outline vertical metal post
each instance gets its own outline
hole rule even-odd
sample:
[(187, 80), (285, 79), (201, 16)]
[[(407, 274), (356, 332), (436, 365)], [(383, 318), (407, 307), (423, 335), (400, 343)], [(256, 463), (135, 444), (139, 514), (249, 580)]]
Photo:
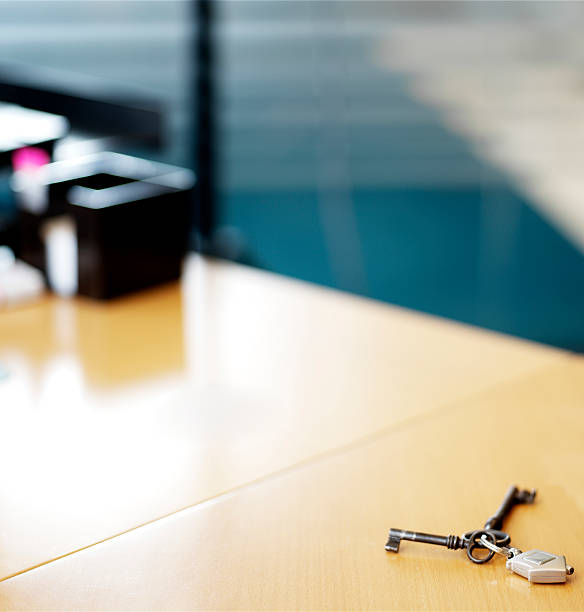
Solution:
[(197, 230), (202, 240), (201, 248), (205, 249), (211, 237), (215, 219), (215, 211), (217, 195), (216, 136), (216, 113), (214, 23), (215, 8), (213, 0), (194, 0), (194, 10), (196, 22), (195, 51), (195, 104), (196, 108), (195, 133), (195, 168), (198, 183), (197, 194)]

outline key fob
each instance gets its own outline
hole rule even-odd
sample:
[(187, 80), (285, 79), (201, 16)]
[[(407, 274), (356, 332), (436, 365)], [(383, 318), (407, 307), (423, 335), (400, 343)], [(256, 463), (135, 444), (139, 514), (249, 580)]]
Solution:
[(567, 565), (565, 557), (537, 550), (530, 550), (532, 551), (523, 552), (507, 560), (506, 568), (526, 578), (531, 582), (538, 583), (559, 583), (566, 582), (568, 574), (572, 574), (574, 570), (571, 566)]

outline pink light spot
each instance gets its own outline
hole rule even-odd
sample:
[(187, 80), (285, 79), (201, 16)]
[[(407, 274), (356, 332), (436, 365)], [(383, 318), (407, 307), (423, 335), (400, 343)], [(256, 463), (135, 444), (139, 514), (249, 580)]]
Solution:
[(13, 153), (12, 158), (13, 170), (33, 170), (50, 163), (50, 156), (45, 150), (33, 147), (26, 147), (18, 150)]

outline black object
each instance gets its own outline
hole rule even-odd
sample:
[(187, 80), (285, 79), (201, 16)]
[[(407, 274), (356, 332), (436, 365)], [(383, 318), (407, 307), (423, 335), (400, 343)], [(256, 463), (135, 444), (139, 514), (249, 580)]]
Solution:
[(179, 278), (183, 257), (186, 251), (191, 212), (191, 203), (194, 175), (187, 170), (114, 154), (101, 155), (93, 173), (77, 180), (67, 196), (77, 229), (78, 249), (78, 294), (98, 299), (106, 299)]
[(474, 550), (487, 548), (479, 541), (484, 534), (497, 546), (507, 546), (512, 538), (506, 533), (500, 530), (504, 519), (515, 505), (523, 503), (533, 503), (536, 493), (535, 489), (520, 491), (517, 487), (512, 485), (508, 490), (499, 508), (493, 517), (489, 518), (485, 524), (484, 529), (466, 532), (462, 537), (453, 535), (443, 536), (403, 530), (392, 528), (389, 533), (389, 537), (385, 546), (386, 551), (399, 552), (401, 539), (443, 546), (454, 550), (462, 548), (466, 548), (468, 558), (475, 563), (480, 564), (490, 561), (495, 554), (491, 549), (485, 557), (474, 556)]
[(536, 493), (536, 489), (519, 491), (516, 486), (510, 486), (500, 506), (495, 514), (486, 521), (484, 528), (487, 530), (494, 530), (501, 529), (505, 518), (515, 505), (525, 503), (533, 503)]
[(197, 229), (203, 241), (202, 249), (210, 241), (215, 222), (215, 212), (217, 196), (217, 148), (216, 125), (216, 83), (215, 74), (216, 48), (214, 34), (214, 0), (194, 0), (194, 6), (197, 28), (197, 35), (195, 41), (196, 73), (194, 96), (197, 110), (195, 132), (195, 169), (197, 176), (197, 196), (198, 204)]
[(102, 79), (50, 69), (29, 66), (2, 64), (0, 68), (0, 100), (29, 108), (65, 116), (70, 122), (73, 129), (114, 137), (123, 141), (137, 142), (159, 150), (163, 145), (163, 105), (157, 100), (132, 91), (120, 92), (118, 86), (114, 92), (110, 84)]
[[(39, 170), (49, 192), (49, 206), (41, 217), (25, 210), (20, 212), (21, 231), (32, 242), (38, 239), (37, 250), (44, 246), (40, 240), (38, 229), (41, 222), (50, 217), (71, 213), (76, 225), (78, 249), (78, 293), (96, 299), (107, 299), (175, 279), (180, 276), (182, 259), (186, 251), (191, 212), (192, 192), (194, 184), (194, 174), (188, 170), (120, 154), (107, 152), (46, 165)], [(39, 259), (39, 253), (20, 252), (20, 256), (40, 268), (44, 262)]]
[(17, 248), (17, 231), (16, 222), (11, 215), (4, 213), (5, 214), (0, 213), (0, 246), (8, 246), (15, 252)]
[(52, 157), (55, 143), (69, 132), (69, 123), (63, 116), (22, 107), (18, 105), (0, 102), (0, 125), (4, 128), (0, 132), (0, 168), (11, 166), (13, 152), (21, 148), (33, 146), (45, 150), (50, 158)]

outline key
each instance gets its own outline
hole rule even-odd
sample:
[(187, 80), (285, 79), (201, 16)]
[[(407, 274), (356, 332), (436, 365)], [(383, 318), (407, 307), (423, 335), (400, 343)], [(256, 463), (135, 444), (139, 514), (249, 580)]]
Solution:
[(385, 551), (399, 552), (400, 543), (402, 539), (419, 542), (443, 546), (454, 550), (462, 548), (466, 545), (463, 538), (454, 535), (442, 536), (424, 533), (420, 532), (406, 531), (399, 529), (392, 528), (389, 533), (389, 537), (385, 546)]
[(389, 552), (399, 552), (401, 540), (407, 540), (437, 545), (446, 547), (452, 550), (467, 548), (467, 554), (472, 561), (476, 563), (484, 563), (490, 560), (494, 556), (494, 552), (489, 552), (486, 557), (478, 557), (472, 556), (472, 552), (477, 548), (484, 549), (485, 547), (480, 539), (483, 534), (489, 534), (497, 545), (504, 546), (510, 542), (510, 538), (508, 534), (504, 532), (496, 530), (480, 530), (472, 532), (468, 532), (461, 537), (454, 535), (443, 536), (391, 528), (388, 539), (385, 545), (385, 550)]
[(524, 552), (516, 548), (501, 547), (496, 545), (486, 532), (481, 538), (484, 545), (493, 552), (507, 557), (506, 568), (526, 578), (532, 583), (566, 583), (568, 575), (574, 574), (574, 568), (567, 564), (565, 556), (537, 550), (532, 550)]
[(467, 553), (467, 557), (473, 562), (479, 564), (486, 563), (492, 559), (493, 554), (489, 554), (485, 557), (477, 557), (474, 553), (475, 550), (484, 548), (480, 538), (485, 533), (491, 533), (495, 535), (497, 546), (505, 546), (510, 543), (511, 539), (509, 535), (499, 530), (503, 527), (503, 522), (515, 505), (526, 503), (533, 503), (536, 495), (536, 489), (526, 490), (519, 490), (515, 485), (511, 485), (508, 489), (501, 504), (495, 514), (486, 521), (483, 530), (479, 530), (472, 532), (466, 532), (463, 536), (466, 543)]
[(536, 490), (532, 489), (531, 491), (525, 490), (520, 491), (516, 486), (511, 485), (508, 490), (500, 506), (495, 514), (487, 520), (484, 526), (484, 530), (498, 530), (502, 529), (504, 519), (506, 518), (514, 506), (518, 504), (529, 503), (533, 503), (536, 495)]
[(486, 563), (495, 555), (491, 550), (486, 556), (480, 557), (474, 555), (474, 550), (486, 548), (481, 540), (481, 536), (486, 533), (492, 534), (493, 542), (498, 546), (505, 546), (510, 543), (511, 536), (500, 530), (504, 520), (514, 506), (521, 503), (532, 503), (536, 494), (535, 489), (521, 491), (513, 485), (508, 489), (502, 502), (496, 513), (488, 519), (483, 530), (468, 531), (461, 537), (453, 535), (444, 536), (404, 530), (394, 528), (390, 529), (389, 536), (385, 547), (386, 551), (398, 553), (401, 540), (407, 540), (443, 546), (454, 550), (466, 547), (468, 558), (475, 563)]

